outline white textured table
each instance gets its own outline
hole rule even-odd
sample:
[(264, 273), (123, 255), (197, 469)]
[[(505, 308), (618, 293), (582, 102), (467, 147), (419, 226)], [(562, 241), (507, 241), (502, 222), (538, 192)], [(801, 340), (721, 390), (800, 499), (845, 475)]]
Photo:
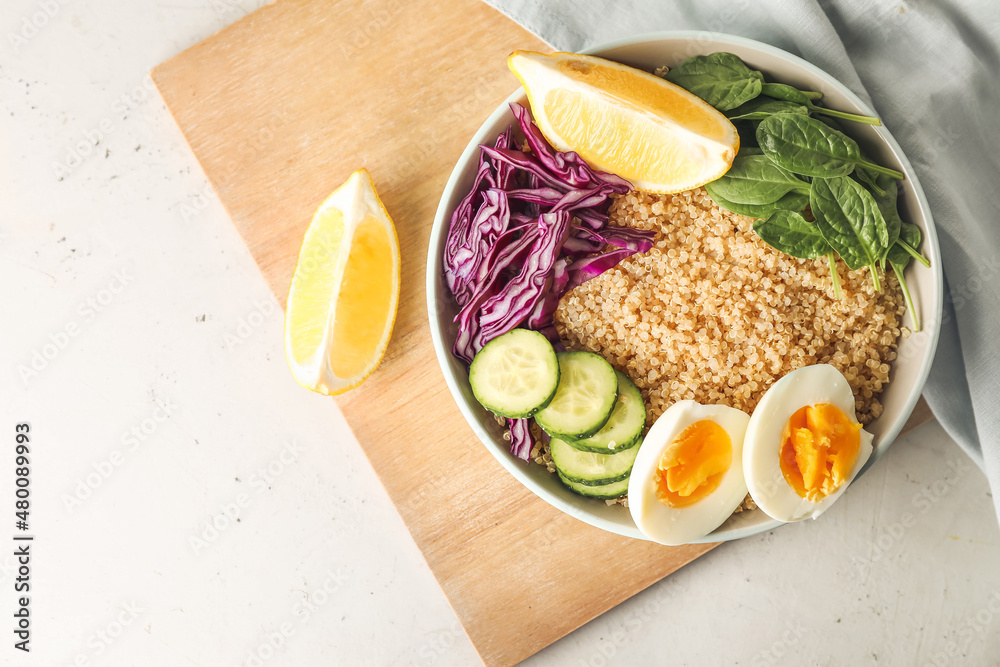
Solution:
[[(151, 67), (259, 6), (254, 1), (203, 0), (169, 3), (84, 0), (7, 0), (0, 9), (0, 151), (0, 282), (2, 374), (0, 381), (0, 459), (5, 472), (13, 465), (14, 423), (29, 421), (33, 436), (32, 652), (13, 649), (14, 547), (0, 549), (1, 664), (43, 665), (462, 665), (476, 662), (475, 653), (332, 401), (304, 392), (291, 380), (283, 358), (280, 314), (248, 253), (215, 198), (146, 75)], [(994, 665), (1000, 652), (1000, 538), (984, 478), (933, 423), (904, 438), (822, 520), (792, 526), (719, 548), (541, 653), (530, 662), (593, 666), (645, 664)], [(0, 477), (0, 507), (13, 514), (13, 476)]]

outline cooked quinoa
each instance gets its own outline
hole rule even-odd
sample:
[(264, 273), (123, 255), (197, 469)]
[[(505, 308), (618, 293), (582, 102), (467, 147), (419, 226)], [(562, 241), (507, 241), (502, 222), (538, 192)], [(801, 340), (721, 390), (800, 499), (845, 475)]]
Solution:
[[(723, 404), (751, 413), (768, 387), (791, 371), (810, 364), (830, 363), (844, 374), (854, 391), (858, 420), (866, 425), (883, 413), (879, 396), (889, 379), (890, 367), (902, 330), (903, 298), (894, 274), (887, 273), (880, 294), (874, 291), (866, 270), (850, 271), (841, 260), (837, 263), (843, 294), (842, 301), (834, 300), (827, 259), (803, 260), (784, 255), (763, 243), (752, 230), (752, 219), (721, 210), (702, 188), (670, 196), (631, 192), (614, 199), (609, 224), (656, 231), (656, 243), (648, 253), (634, 255), (563, 296), (555, 316), (557, 330), (567, 348), (594, 351), (631, 377), (641, 391), (647, 404), (647, 427), (674, 402), (689, 398), (704, 404)], [(538, 451), (542, 463), (546, 452)]]

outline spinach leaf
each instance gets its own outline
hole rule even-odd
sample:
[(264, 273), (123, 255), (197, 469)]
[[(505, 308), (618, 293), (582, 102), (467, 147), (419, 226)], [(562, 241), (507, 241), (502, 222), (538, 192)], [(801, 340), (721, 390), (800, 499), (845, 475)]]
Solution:
[(820, 178), (829, 178), (848, 175), (855, 169), (856, 161), (860, 159), (858, 145), (852, 139), (820, 122), (803, 115), (782, 113), (761, 120), (756, 133), (758, 144), (765, 154), (777, 164), (792, 172)]
[(762, 73), (749, 69), (739, 57), (732, 54), (720, 52), (704, 56), (695, 56), (686, 60), (668, 71), (664, 78), (698, 96), (720, 111), (732, 109), (760, 95), (763, 78)]
[(930, 263), (918, 252), (910, 252), (918, 250), (922, 242), (922, 233), (919, 227), (910, 223), (902, 222), (898, 238), (887, 254), (888, 261), (892, 264), (900, 264), (904, 269), (908, 264), (911, 258), (915, 258), (929, 268)]
[(888, 260), (900, 284), (908, 310), (913, 321), (913, 331), (916, 332), (920, 330), (919, 318), (904, 275), (905, 270), (912, 257), (911, 253), (905, 248), (918, 249), (922, 241), (922, 234), (918, 226), (908, 223), (902, 223), (898, 239), (888, 252)]
[(765, 220), (757, 220), (753, 226), (755, 232), (769, 245), (786, 254), (803, 259), (815, 259), (823, 256), (830, 252), (830, 246), (815, 225), (809, 222), (798, 212), (782, 210), (774, 213)]
[(761, 95), (729, 111), (727, 115), (730, 121), (745, 120), (762, 120), (767, 117), (779, 113), (791, 113), (808, 114), (808, 108), (802, 105)]
[(879, 175), (875, 180), (875, 186), (879, 189), (872, 193), (886, 224), (888, 235), (887, 245), (880, 261), (883, 267), (888, 254), (900, 235), (902, 222), (897, 209), (898, 190), (896, 181), (884, 175)]
[(791, 172), (781, 168), (764, 155), (744, 155), (741, 151), (726, 174), (706, 186), (711, 196), (718, 196), (726, 201), (742, 204), (760, 205), (773, 203), (790, 192), (795, 191), (804, 194), (809, 194), (809, 184)]
[(844, 125), (835, 119), (823, 116), (819, 116), (815, 119), (835, 130), (844, 133)]
[(814, 100), (818, 100), (822, 98), (823, 94), (817, 91), (800, 90), (786, 84), (774, 83), (765, 83), (762, 89), (762, 94), (770, 96), (779, 99), (786, 100), (802, 104), (807, 104)]
[(756, 141), (756, 130), (757, 122), (750, 120), (735, 119), (731, 121), (736, 129), (740, 139), (740, 153), (749, 148), (753, 148), (760, 152), (759, 148)]
[(758, 144), (765, 154), (781, 167), (796, 173), (821, 178), (830, 178), (849, 175), (857, 165), (862, 165), (873, 171), (886, 174), (899, 180), (905, 176), (900, 172), (871, 163), (861, 157), (859, 147), (854, 140), (823, 122), (801, 114), (781, 113), (766, 118), (760, 122), (756, 134)]
[(852, 175), (862, 184), (869, 188), (870, 191), (878, 197), (885, 197), (887, 193), (879, 184), (877, 179), (879, 175), (862, 166), (857, 166)]
[[(858, 165), (853, 173), (854, 177), (878, 197), (886, 197), (886, 191), (883, 187), (888, 180), (888, 176), (872, 170), (863, 165)], [(823, 122), (843, 132), (842, 126), (836, 120), (820, 117)], [(872, 162), (869, 156), (863, 151), (858, 151), (861, 158), (867, 162)]]
[[(879, 118), (838, 111), (815, 105), (813, 101), (822, 97), (822, 93), (814, 91), (802, 91), (786, 84), (774, 83), (765, 83), (762, 72), (751, 69), (738, 57), (730, 53), (718, 52), (705, 56), (694, 56), (684, 61), (664, 74), (663, 78), (686, 89), (704, 100), (720, 111), (729, 111), (755, 99), (762, 94), (775, 100), (788, 102), (804, 107), (807, 113), (817, 113), (873, 125), (881, 125)], [(763, 116), (758, 115), (752, 120), (760, 120)]]
[(791, 102), (805, 106), (811, 106), (811, 99), (801, 91), (789, 85), (778, 83), (765, 83), (762, 87), (762, 94), (780, 100)]
[(760, 205), (735, 203), (713, 194), (707, 184), (706, 189), (713, 200), (722, 208), (741, 215), (759, 219), (767, 218), (775, 212), (780, 210), (801, 211), (809, 204), (809, 196), (794, 192), (790, 192), (774, 203)]
[(762, 87), (762, 94), (779, 99), (805, 106), (811, 112), (871, 125), (881, 125), (880, 118), (861, 115), (838, 111), (815, 105), (807, 93), (785, 84), (775, 83), (765, 83)]
[(869, 266), (873, 284), (878, 292), (881, 288), (877, 271), (877, 263), (888, 247), (888, 232), (885, 221), (872, 195), (853, 179), (842, 176), (833, 178), (818, 178), (813, 181), (810, 196), (810, 208), (816, 219), (816, 224), (824, 238), (853, 271), (864, 266)]

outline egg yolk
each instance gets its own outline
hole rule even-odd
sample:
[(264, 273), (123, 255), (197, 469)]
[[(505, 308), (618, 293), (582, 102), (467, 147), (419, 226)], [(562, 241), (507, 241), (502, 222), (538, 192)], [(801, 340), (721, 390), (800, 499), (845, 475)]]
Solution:
[(661, 503), (670, 507), (685, 507), (697, 503), (717, 489), (723, 476), (731, 466), (733, 455), (732, 441), (728, 433), (713, 420), (701, 420), (690, 425), (676, 438), (663, 454), (659, 463), (655, 480), (657, 497)]
[(819, 404), (804, 407), (795, 412), (784, 427), (781, 440), (780, 465), (784, 478), (799, 496), (815, 502), (834, 492), (848, 480), (859, 455), (861, 426), (835, 406), (828, 404)]

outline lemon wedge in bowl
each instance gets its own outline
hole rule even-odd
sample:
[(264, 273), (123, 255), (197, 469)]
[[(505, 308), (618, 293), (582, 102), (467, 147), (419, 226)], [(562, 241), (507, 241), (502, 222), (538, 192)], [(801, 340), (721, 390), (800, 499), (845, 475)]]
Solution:
[(666, 194), (688, 190), (717, 179), (728, 171), (739, 148), (739, 136), (734, 126), (724, 115), (693, 94), (650, 73), (597, 57), (568, 53), (543, 54), (529, 51), (516, 51), (508, 58), (508, 66), (521, 82), (526, 93), (537, 125), (547, 140), (558, 150), (576, 152), (593, 167), (624, 177), (638, 190)]
[(367, 169), (360, 169), (326, 199), (316, 212), (306, 232), (288, 294), (285, 323), (286, 358), (297, 382), (309, 390), (326, 395), (336, 395), (355, 387), (367, 378), (379, 364), (390, 339), (398, 303), (400, 280), (400, 256), (397, 236), (393, 223), (379, 197)]

